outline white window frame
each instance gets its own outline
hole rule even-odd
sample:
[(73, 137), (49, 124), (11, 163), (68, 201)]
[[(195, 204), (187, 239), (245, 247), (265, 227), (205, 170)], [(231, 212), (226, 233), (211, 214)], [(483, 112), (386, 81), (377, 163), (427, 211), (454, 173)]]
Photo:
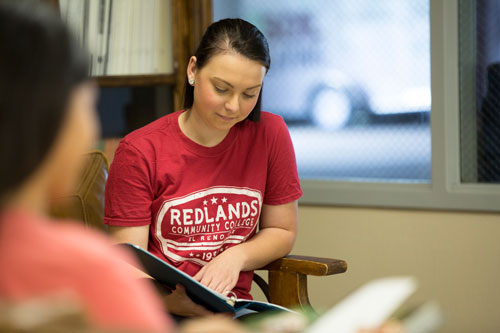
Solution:
[(459, 95), (458, 0), (430, 0), (431, 80), (432, 108), (431, 113), (432, 179), (431, 184), (370, 183), (317, 180), (301, 180), (304, 194), (299, 203), (318, 205), (361, 206), (408, 208), (483, 211), (500, 211), (500, 185), (480, 184), (465, 184), (461, 182), (460, 171), (460, 130)]

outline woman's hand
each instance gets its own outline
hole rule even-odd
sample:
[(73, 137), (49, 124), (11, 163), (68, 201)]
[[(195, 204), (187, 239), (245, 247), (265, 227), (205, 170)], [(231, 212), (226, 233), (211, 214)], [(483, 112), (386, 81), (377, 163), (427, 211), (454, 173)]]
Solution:
[(244, 255), (238, 250), (238, 246), (234, 246), (223, 252), (213, 259), (200, 270), (193, 278), (208, 287), (219, 293), (224, 294), (232, 290), (236, 285), (239, 278), (239, 275), (243, 265)]
[(170, 294), (164, 297), (165, 302), (167, 306), (168, 312), (181, 316), (186, 317), (190, 317), (211, 315), (214, 314), (202, 306), (193, 302), (186, 293), (184, 286), (177, 284), (175, 290)]

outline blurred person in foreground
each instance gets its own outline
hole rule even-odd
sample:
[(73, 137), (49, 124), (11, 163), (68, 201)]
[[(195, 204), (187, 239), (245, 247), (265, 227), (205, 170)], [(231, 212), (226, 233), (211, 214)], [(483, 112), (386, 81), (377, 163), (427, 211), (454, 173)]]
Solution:
[[(11, 304), (13, 309), (29, 309), (25, 312), (36, 318), (48, 314), (47, 308), (59, 309), (62, 300), (67, 300), (68, 311), (62, 311), (61, 319), (74, 308), (80, 309), (88, 330), (109, 331), (172, 332), (175, 328), (163, 305), (150, 284), (137, 278), (130, 264), (135, 260), (128, 253), (112, 245), (106, 237), (91, 231), (76, 223), (55, 223), (47, 214), (49, 202), (72, 192), (82, 168), (83, 154), (91, 148), (98, 134), (95, 106), (97, 89), (87, 76), (86, 54), (78, 47), (56, 12), (39, 1), (19, 0), (0, 0), (0, 39), (3, 48), (0, 56), (0, 198), (0, 306)], [(181, 332), (239, 332), (242, 328), (225, 317), (213, 316), (189, 323)], [(22, 317), (21, 323), (25, 329), (33, 318)], [(0, 316), (0, 330), (10, 326), (2, 326), (8, 316)], [(81, 327), (65, 327), (69, 330), (82, 331)]]
[(163, 306), (149, 285), (134, 278), (127, 262), (132, 260), (127, 254), (110, 245), (105, 237), (86, 230), (75, 223), (54, 223), (47, 215), (48, 202), (71, 191), (81, 170), (82, 156), (92, 145), (97, 136), (98, 128), (95, 112), (96, 88), (87, 78), (86, 57), (74, 42), (64, 24), (52, 9), (36, 1), (12, 1), (0, 0), (0, 40), (3, 48), (0, 55), (0, 197), (0, 299), (4, 302), (16, 303), (63, 293), (68, 300), (79, 304), (90, 326), (101, 329), (151, 331), (170, 331), (172, 326)]

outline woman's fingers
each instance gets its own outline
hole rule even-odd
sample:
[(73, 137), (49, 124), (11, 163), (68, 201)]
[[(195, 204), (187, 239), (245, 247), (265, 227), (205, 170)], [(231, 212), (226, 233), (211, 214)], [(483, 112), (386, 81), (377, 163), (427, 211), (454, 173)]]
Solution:
[(205, 266), (201, 268), (193, 277), (196, 281), (200, 282), (203, 276), (206, 269), (206, 266)]
[(219, 293), (222, 293), (228, 290), (231, 290), (230, 285), (231, 285), (230, 281), (229, 281), (225, 280), (227, 281), (222, 281), (213, 289), (215, 290)]
[(209, 277), (205, 278), (206, 283), (205, 285), (215, 291), (220, 293), (224, 291), (228, 286), (231, 283), (228, 283), (228, 277), (223, 275), (219, 273), (219, 274)]
[(215, 284), (213, 289), (219, 293), (223, 294), (232, 291), (232, 290), (236, 284), (237, 280), (232, 280), (232, 279), (228, 277), (224, 280), (220, 281), (220, 283), (215, 286)]
[(200, 282), (206, 286), (219, 293), (221, 293), (228, 290), (232, 290), (236, 284), (237, 279), (229, 274), (225, 275), (220, 273), (212, 276), (208, 273), (204, 275), (204, 276)]
[(215, 289), (211, 286), (213, 286), (213, 282), (212, 282), (214, 279), (210, 272), (207, 272), (207, 266), (205, 266), (196, 274), (195, 274), (193, 278), (202, 284), (212, 289)]
[(214, 290), (213, 285), (215, 282), (214, 277), (209, 274), (204, 274), (204, 275), (200, 281), (199, 282), (208, 287)]
[(215, 291), (221, 293), (233, 289), (238, 280), (240, 271), (238, 265), (235, 264), (235, 258), (232, 256), (226, 256), (225, 252), (218, 256), (199, 270), (193, 277), (197, 281)]

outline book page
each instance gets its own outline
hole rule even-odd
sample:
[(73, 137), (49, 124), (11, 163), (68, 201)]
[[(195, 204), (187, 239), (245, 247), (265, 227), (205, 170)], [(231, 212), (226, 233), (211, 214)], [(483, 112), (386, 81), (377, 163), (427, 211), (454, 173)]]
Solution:
[(396, 309), (405, 299), (415, 291), (417, 284), (414, 278), (410, 277), (393, 277), (375, 280), (364, 285), (323, 315), (307, 329), (307, 333), (338, 332), (348, 333), (353, 332), (357, 332), (361, 329), (370, 329), (379, 327)]

